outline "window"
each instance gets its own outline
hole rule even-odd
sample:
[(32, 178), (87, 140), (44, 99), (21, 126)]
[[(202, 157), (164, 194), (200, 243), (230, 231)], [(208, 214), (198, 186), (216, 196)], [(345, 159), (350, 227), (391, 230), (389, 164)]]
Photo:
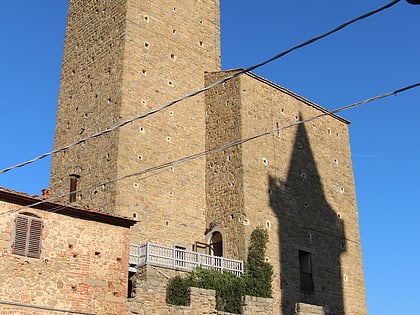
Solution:
[(300, 288), (302, 292), (309, 293), (313, 292), (314, 288), (313, 280), (312, 275), (312, 262), (311, 253), (309, 252), (299, 250), (299, 260), (300, 282)]
[(77, 185), (78, 180), (80, 177), (80, 176), (75, 174), (71, 174), (70, 177), (70, 187), (69, 202), (72, 203), (76, 201), (76, 197)]
[(26, 213), (24, 214), (20, 214), (16, 217), (15, 226), (14, 245), (13, 243), (12, 253), (18, 255), (35, 258), (40, 258), (41, 247), (42, 225), (42, 220), (32, 214)]
[(174, 249), (175, 257), (175, 265), (177, 266), (181, 266), (181, 267), (185, 266), (185, 255), (186, 247), (180, 246), (175, 246), (175, 251)]

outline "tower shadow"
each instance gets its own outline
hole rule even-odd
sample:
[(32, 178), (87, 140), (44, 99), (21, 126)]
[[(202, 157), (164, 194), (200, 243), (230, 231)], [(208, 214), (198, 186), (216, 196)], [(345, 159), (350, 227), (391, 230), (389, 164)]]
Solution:
[(337, 210), (332, 208), (327, 201), (321, 179), (304, 124), (299, 124), (296, 131), (287, 177), (285, 181), (270, 175), (268, 179), (270, 205), (278, 220), (279, 234), (281, 307), (283, 315), (290, 315), (295, 314), (296, 303), (302, 303), (323, 306), (325, 314), (344, 314), (343, 287), (342, 283), (343, 279), (340, 261), (340, 256), (346, 249), (344, 226)]

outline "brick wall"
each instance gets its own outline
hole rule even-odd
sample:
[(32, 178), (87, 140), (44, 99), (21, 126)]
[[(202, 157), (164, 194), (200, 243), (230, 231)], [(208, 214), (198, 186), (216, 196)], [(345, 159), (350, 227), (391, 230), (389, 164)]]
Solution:
[(56, 312), (44, 310), (36, 310), (29, 308), (26, 309), (21, 307), (16, 307), (0, 305), (0, 315), (54, 315), (58, 313)]
[[(50, 308), (89, 312), (103, 314), (126, 314), (126, 303), (128, 283), (128, 239), (129, 229), (104, 223), (72, 217), (66, 215), (35, 209), (27, 209), (18, 213), (29, 213), (41, 218), (43, 224), (41, 250), (40, 258), (32, 258), (11, 254), (14, 235), (14, 223), (17, 213), (13, 212), (2, 216), (0, 222), (0, 249), (1, 253), (0, 276), (0, 301), (13, 302)], [(0, 212), (16, 209), (20, 206), (0, 200)], [(0, 304), (0, 310), (5, 311), (11, 307)], [(35, 315), (36, 311), (31, 309), (30, 313)]]

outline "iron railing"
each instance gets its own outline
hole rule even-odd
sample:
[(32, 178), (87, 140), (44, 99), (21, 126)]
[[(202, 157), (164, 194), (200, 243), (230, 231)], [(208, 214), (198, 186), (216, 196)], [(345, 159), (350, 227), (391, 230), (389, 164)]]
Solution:
[(149, 243), (150, 242), (140, 245), (130, 243), (130, 259), (129, 257), (130, 271), (134, 272), (140, 267), (146, 265), (150, 265), (180, 270), (190, 271), (197, 267), (216, 270), (222, 273), (226, 271), (230, 272), (238, 276), (242, 276), (244, 269), (243, 261), (204, 254), (175, 247), (171, 247)]

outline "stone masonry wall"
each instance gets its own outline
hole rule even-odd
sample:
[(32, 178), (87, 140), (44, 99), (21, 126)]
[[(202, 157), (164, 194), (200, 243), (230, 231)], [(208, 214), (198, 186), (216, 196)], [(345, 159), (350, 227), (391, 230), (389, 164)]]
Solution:
[[(121, 121), (121, 92), (123, 69), (124, 37), (126, 18), (126, 0), (105, 1), (89, 0), (69, 0), (68, 14), (61, 75), (54, 143), (55, 148), (63, 147), (80, 139), (111, 127)], [(91, 187), (77, 194), (77, 202), (90, 208), (109, 211), (115, 207), (115, 186), (112, 184), (93, 186), (117, 177), (117, 166), (115, 162), (118, 155), (118, 133), (114, 132), (88, 141), (71, 149), (53, 155), (50, 182), (53, 197), (64, 194), (69, 192), (70, 175), (74, 174), (79, 176), (77, 189)], [(69, 197), (65, 197), (62, 201), (68, 201)]]
[(295, 315), (324, 315), (326, 314), (324, 308), (321, 306), (313, 305), (302, 303), (297, 303), (295, 306), (295, 311), (296, 311)]
[[(257, 226), (266, 227), (270, 237), (267, 252), (267, 259), (274, 267), (273, 283), (275, 311), (287, 314), (294, 312), (295, 304), (300, 302), (323, 305), (334, 314), (366, 314), (366, 308), (357, 209), (347, 123), (344, 119), (333, 115), (327, 115), (315, 120), (277, 131), (207, 157), (208, 221), (217, 220), (226, 229), (227, 243), (243, 249), (238, 257), (246, 257), (247, 243), (243, 243)], [(247, 74), (222, 85), (207, 93), (206, 98), (209, 113), (215, 116), (208, 118), (208, 145), (212, 148), (271, 131), (326, 112), (323, 108), (289, 91), (253, 74)], [(314, 290), (308, 294), (301, 292), (299, 266), (299, 250), (311, 253)], [(213, 82), (229, 74), (230, 72), (207, 73), (208, 82)], [(214, 129), (218, 122), (221, 126), (221, 133)]]
[[(216, 310), (216, 304), (215, 291), (206, 289), (194, 288), (189, 288), (188, 306), (176, 306), (166, 304), (166, 287), (169, 279), (177, 275), (182, 275), (183, 272), (150, 266), (146, 266), (141, 268), (133, 278), (135, 288), (134, 297), (129, 299), (128, 306), (130, 314), (146, 315), (150, 314), (165, 315), (207, 315), (212, 314), (227, 315), (232, 314)], [(248, 315), (269, 315), (273, 314), (273, 304), (272, 299), (264, 298), (258, 298), (249, 296), (245, 296), (242, 301), (241, 314)]]
[[(133, 230), (132, 241), (141, 243), (150, 241), (172, 246), (177, 245), (191, 250), (195, 241), (204, 241), (205, 219), (205, 158), (191, 160), (185, 163), (171, 163), (205, 150), (205, 113), (203, 96), (198, 95), (131, 124), (119, 131), (119, 153), (117, 161), (118, 177), (164, 164), (168, 166), (161, 170), (130, 178), (119, 183), (117, 194), (117, 208), (119, 213), (128, 216), (137, 216), (140, 222)], [(204, 87), (204, 70), (220, 69), (219, 16), (219, 1), (211, 0), (198, 1), (192, 0), (174, 2), (169, 0), (153, 1), (129, 0), (127, 13), (126, 46), (124, 59), (123, 98), (121, 113), (123, 119), (147, 112), (168, 102)]]
[[(245, 248), (244, 227), (242, 223), (244, 216), (244, 196), (242, 146), (234, 146), (219, 152), (213, 153), (206, 156), (206, 181), (207, 225), (214, 221), (225, 230), (226, 244), (224, 251), (228, 257), (245, 260)], [(207, 91), (205, 95), (206, 109), (206, 150), (213, 150), (241, 139), (242, 129), (240, 112), (241, 106), (241, 100), (239, 80), (230, 80), (222, 85)], [(214, 73), (206, 73), (206, 86), (234, 72), (228, 71)]]
[[(204, 71), (220, 70), (220, 45), (219, 0), (188, 0), (175, 3), (169, 0), (152, 1), (132, 0), (99, 1), (70, 0), (69, 6), (55, 138), (55, 148), (60, 147), (149, 111), (204, 86)], [(170, 245), (178, 245), (190, 249), (195, 241), (204, 241), (204, 231), (206, 227), (205, 204), (205, 158), (196, 159), (183, 164), (170, 163), (205, 150), (205, 111), (203, 97), (199, 95), (164, 110), (129, 124), (111, 133), (91, 140), (54, 156), (51, 173), (51, 185), (53, 196), (69, 192), (69, 175), (74, 174), (78, 176), (78, 189), (85, 189), (78, 194), (77, 204), (136, 218), (141, 222), (132, 231), (132, 241), (139, 244), (149, 241)], [(144, 175), (132, 176), (114, 183), (100, 184), (118, 178), (144, 171)], [(157, 172), (146, 171), (164, 163), (167, 167)]]
[[(128, 311), (126, 305), (128, 282), (128, 243), (129, 229), (88, 220), (84, 220), (56, 213), (33, 209), (27, 209), (21, 212), (33, 214), (42, 219), (43, 227), (42, 232), (41, 257), (37, 259), (11, 254), (13, 240), (15, 219), (18, 212), (12, 212), (1, 217), (0, 224), (0, 260), (0, 300), (50, 308), (106, 314), (124, 315)], [(0, 201), (0, 212), (16, 209), (19, 206), (6, 202)], [(22, 307), (22, 314), (48, 313)], [(5, 310), (16, 308), (0, 304), (0, 314), (8, 314)]]
[[(351, 157), (348, 124), (344, 119), (333, 115), (326, 115), (308, 122), (278, 131), (243, 145), (243, 152), (245, 211), (249, 225), (245, 225), (245, 239), (249, 239), (249, 235), (256, 226), (262, 226), (268, 229), (270, 238), (267, 253), (268, 259), (274, 268), (273, 284), (275, 303), (280, 297), (281, 310), (283, 314), (291, 313), (299, 302), (324, 306), (333, 314), (366, 314), (365, 292), (358, 220), (358, 213)], [(291, 92), (255, 75), (249, 74), (241, 78), (242, 105), (241, 109), (242, 125), (242, 137), (245, 138), (326, 113), (325, 109)], [(299, 251), (310, 253), (313, 289), (310, 293), (302, 291), (299, 264)]]
[[(270, 236), (266, 259), (273, 264), (274, 313), (293, 314), (296, 303), (321, 305), (334, 314), (366, 314), (363, 273), (357, 211), (347, 121), (335, 115), (329, 115), (270, 134), (218, 153), (180, 163), (182, 159), (242, 139), (324, 113), (325, 109), (275, 84), (253, 74), (246, 74), (207, 92), (128, 124), (114, 132), (94, 139), (54, 156), (51, 174), (51, 187), (55, 196), (69, 191), (69, 175), (78, 175), (78, 204), (138, 219), (139, 223), (131, 231), (131, 241), (137, 243), (151, 242), (180, 246), (190, 249), (194, 241), (205, 241), (204, 232), (212, 221), (224, 232), (224, 255), (244, 260), (250, 234), (258, 225), (267, 228)], [(220, 70), (220, 49), (219, 0), (154, 1), (134, 0), (70, 0), (55, 138), (55, 149), (151, 110), (200, 88), (229, 74)], [(299, 251), (310, 255), (314, 286), (311, 292), (303, 292), (300, 284)], [(105, 182), (118, 178), (125, 178), (112, 184)]]

